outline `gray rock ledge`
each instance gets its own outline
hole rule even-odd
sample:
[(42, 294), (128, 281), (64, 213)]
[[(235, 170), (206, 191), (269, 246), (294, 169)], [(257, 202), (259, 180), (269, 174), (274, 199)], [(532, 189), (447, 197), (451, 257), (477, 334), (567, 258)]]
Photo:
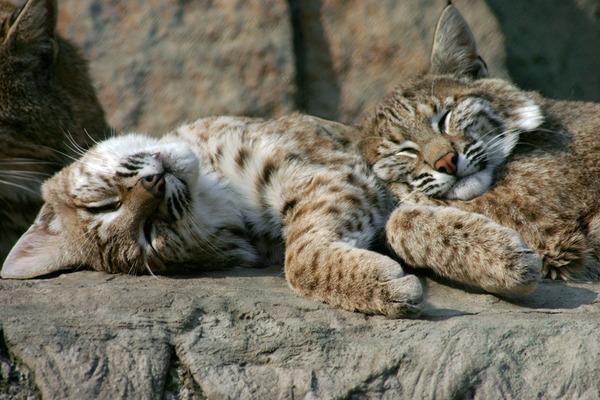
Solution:
[(424, 278), (430, 298), (421, 320), (393, 320), (347, 312), (295, 296), (287, 287), (280, 269), (253, 270), (238, 268), (230, 271), (190, 277), (117, 276), (83, 271), (42, 280), (20, 281), (0, 281), (0, 398), (102, 399), (207, 399), (460, 398), (572, 398), (600, 399), (600, 300), (600, 284), (569, 284), (544, 281), (529, 298), (518, 300), (502, 299), (486, 294), (464, 292)]

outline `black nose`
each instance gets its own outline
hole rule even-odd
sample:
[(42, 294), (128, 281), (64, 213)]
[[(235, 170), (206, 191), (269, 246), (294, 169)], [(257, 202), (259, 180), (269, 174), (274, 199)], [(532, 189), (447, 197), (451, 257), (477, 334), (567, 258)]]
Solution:
[(161, 197), (164, 195), (166, 188), (166, 184), (164, 176), (164, 172), (159, 174), (155, 174), (146, 176), (140, 179), (140, 183), (144, 189), (145, 189), (153, 195), (157, 197)]

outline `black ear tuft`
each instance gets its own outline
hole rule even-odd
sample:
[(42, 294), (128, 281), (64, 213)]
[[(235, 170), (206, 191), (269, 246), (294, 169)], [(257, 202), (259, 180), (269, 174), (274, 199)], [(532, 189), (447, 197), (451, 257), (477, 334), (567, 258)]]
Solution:
[(470, 28), (456, 7), (449, 1), (438, 22), (436, 29), (432, 51), (430, 73), (435, 74), (451, 74), (461, 76), (465, 76), (476, 79), (489, 76), (486, 63), (479, 54), (474, 37)]

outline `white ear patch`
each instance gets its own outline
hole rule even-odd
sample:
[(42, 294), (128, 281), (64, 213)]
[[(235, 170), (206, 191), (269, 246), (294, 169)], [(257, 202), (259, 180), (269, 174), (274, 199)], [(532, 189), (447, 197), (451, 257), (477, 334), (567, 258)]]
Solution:
[(523, 105), (519, 107), (514, 110), (514, 121), (513, 126), (514, 128), (526, 131), (530, 131), (534, 130), (540, 126), (544, 121), (544, 117), (541, 109), (533, 100), (529, 99), (525, 99)]

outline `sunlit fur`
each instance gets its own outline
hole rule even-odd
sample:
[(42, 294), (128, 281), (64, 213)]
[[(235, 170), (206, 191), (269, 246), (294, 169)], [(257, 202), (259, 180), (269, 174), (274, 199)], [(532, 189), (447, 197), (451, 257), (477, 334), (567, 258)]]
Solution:
[[(498, 145), (484, 133), (492, 117), (512, 115), (523, 122), (514, 127), (505, 123), (506, 134), (538, 124), (535, 104), (519, 95), (517, 105), (509, 110), (487, 98), (485, 102), (472, 90), (465, 98), (443, 96), (436, 102), (414, 107), (414, 115), (425, 115), (422, 119), (382, 118), (381, 110), (389, 109), (390, 103), (383, 103), (367, 131), (308, 116), (294, 115), (275, 120), (222, 117), (203, 119), (184, 126), (159, 140), (142, 135), (127, 135), (102, 142), (43, 184), (44, 205), (36, 221), (9, 254), (1, 272), (3, 278), (27, 279), (68, 268), (87, 266), (100, 271), (124, 273), (178, 273), (188, 268), (202, 270), (217, 266), (283, 264), (289, 287), (302, 295), (346, 309), (395, 317), (419, 315), (423, 293), (420, 281), (414, 275), (405, 275), (398, 261), (386, 256), (385, 243), (402, 261), (414, 266), (429, 268), (442, 276), (495, 293), (527, 294), (534, 290), (540, 277), (541, 263), (539, 255), (529, 248), (518, 233), (478, 214), (434, 205), (421, 206), (407, 200), (416, 193), (399, 193), (400, 207), (377, 174), (391, 187), (405, 184), (385, 176), (381, 165), (368, 165), (387, 146), (418, 164), (429, 151), (415, 137), (402, 137), (403, 147), (396, 149), (400, 136), (414, 134), (408, 123), (427, 125), (426, 133), (448, 138), (447, 130), (470, 130), (490, 149), (487, 164), (499, 164), (517, 141), (509, 138)], [(467, 117), (474, 109), (488, 119), (471, 124)], [(467, 69), (477, 76), (483, 74), (483, 61)], [(469, 146), (461, 144), (464, 157), (469, 158)], [(446, 172), (455, 173), (454, 164), (446, 164)], [(440, 124), (442, 115), (447, 118), (447, 127)], [(438, 146), (447, 146), (449, 141), (439, 141)], [(441, 197), (453, 189), (435, 194)], [(439, 114), (451, 108), (450, 114)]]
[(353, 128), (307, 116), (295, 115), (272, 121), (227, 117), (203, 119), (182, 127), (160, 139), (134, 134), (113, 138), (98, 144), (76, 162), (65, 168), (44, 184), (43, 193), (46, 202), (35, 223), (9, 254), (2, 270), (2, 277), (24, 279), (63, 269), (82, 266), (113, 273), (180, 273), (189, 269), (204, 270), (209, 268), (238, 265), (248, 266), (284, 264), (287, 281), (294, 290), (308, 297), (347, 309), (396, 317), (418, 315), (423, 294), (418, 278), (404, 273), (399, 263), (369, 249), (376, 246), (393, 205), (392, 197), (355, 149), (350, 138), (358, 132)]
[[(556, 101), (517, 88), (509, 82), (488, 78), (485, 64), (479, 55), (470, 29), (456, 8), (448, 4), (439, 21), (433, 48), (431, 69), (428, 74), (403, 84), (368, 118), (364, 126), (363, 152), (373, 166), (375, 173), (393, 187), (402, 205), (392, 215), (388, 224), (388, 237), (396, 253), (410, 265), (431, 268), (441, 275), (460, 281), (471, 280), (480, 287), (490, 279), (476, 276), (482, 271), (492, 275), (499, 257), (514, 261), (499, 263), (514, 265), (506, 271), (513, 272), (523, 267), (523, 282), (535, 280), (535, 251), (541, 258), (543, 276), (568, 280), (595, 280), (600, 278), (600, 108), (600, 104)], [(435, 161), (452, 150), (458, 154), (455, 173), (434, 170)], [(489, 241), (479, 241), (486, 235)], [(402, 234), (411, 231), (413, 236)]]
[[(541, 110), (529, 96), (505, 82), (491, 79), (481, 80), (444, 76), (428, 76), (404, 84), (385, 101), (365, 124), (365, 129), (370, 135), (364, 142), (364, 150), (378, 176), (387, 182), (403, 182), (433, 198), (469, 200), (488, 191), (495, 183), (495, 171), (511, 153), (523, 133), (536, 128), (544, 121)], [(435, 161), (450, 152), (457, 152), (456, 173), (435, 170)]]

